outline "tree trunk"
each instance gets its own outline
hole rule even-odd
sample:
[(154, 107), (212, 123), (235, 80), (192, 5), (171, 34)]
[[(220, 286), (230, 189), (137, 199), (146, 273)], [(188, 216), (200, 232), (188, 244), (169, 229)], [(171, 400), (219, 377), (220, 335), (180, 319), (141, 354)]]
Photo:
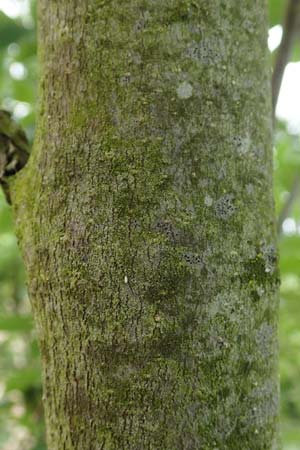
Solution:
[(49, 450), (200, 450), (227, 449), (268, 450), (277, 448), (278, 384), (277, 365), (277, 293), (278, 283), (272, 190), (272, 151), (270, 73), (267, 39), (266, 4), (258, 0), (201, 0), (59, 1), (39, 0), (39, 49), (41, 66), (40, 103), (35, 144), (29, 164), (17, 178), (13, 194), (18, 233), (28, 273), (29, 290), (39, 337), (43, 367), (45, 412)]

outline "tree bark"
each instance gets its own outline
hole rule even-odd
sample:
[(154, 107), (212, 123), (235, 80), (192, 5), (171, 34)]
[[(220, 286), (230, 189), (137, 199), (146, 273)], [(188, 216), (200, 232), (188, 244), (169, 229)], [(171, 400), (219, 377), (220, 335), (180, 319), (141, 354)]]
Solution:
[(259, 0), (191, 0), (69, 1), (39, 0), (40, 102), (35, 143), (28, 166), (18, 175), (12, 192), (18, 232), (28, 274), (29, 290), (39, 338), (43, 368), (45, 412), (49, 450), (156, 450), (277, 449), (278, 403), (277, 346), (278, 278), (272, 186), (272, 122), (266, 3)]

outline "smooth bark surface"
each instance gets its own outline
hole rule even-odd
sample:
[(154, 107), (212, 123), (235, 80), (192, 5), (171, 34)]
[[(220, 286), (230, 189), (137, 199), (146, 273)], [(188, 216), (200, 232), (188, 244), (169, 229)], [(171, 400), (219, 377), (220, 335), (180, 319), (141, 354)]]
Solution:
[(14, 202), (19, 236), (27, 268), (30, 294), (39, 337), (43, 365), (45, 409), (49, 450), (269, 450), (277, 448), (278, 387), (277, 366), (277, 295), (278, 281), (272, 189), (272, 125), (270, 71), (267, 44), (266, 4), (258, 0), (201, 0), (59, 1), (39, 0), (39, 46), (41, 65), (40, 104), (35, 145), (29, 164), (19, 176), (14, 189)]

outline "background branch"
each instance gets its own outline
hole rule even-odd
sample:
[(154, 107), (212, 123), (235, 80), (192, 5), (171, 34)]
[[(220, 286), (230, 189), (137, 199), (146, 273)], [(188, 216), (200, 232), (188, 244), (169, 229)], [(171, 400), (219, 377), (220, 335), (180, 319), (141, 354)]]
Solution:
[(297, 197), (299, 192), (300, 182), (300, 178), (299, 174), (296, 174), (296, 175), (293, 182), (291, 190), (289, 193), (287, 198), (279, 214), (277, 224), (277, 228), (278, 234), (279, 236), (282, 232), (282, 226), (284, 221), (289, 215), (291, 211), (294, 202)]
[[(275, 113), (284, 72), (286, 66), (289, 61), (292, 50), (299, 27), (300, 19), (300, 0), (289, 0), (287, 7), (284, 25), (283, 28), (283, 34), (281, 43), (279, 47), (274, 67), (272, 79), (272, 91), (273, 115), (275, 118)], [(296, 174), (289, 194), (278, 216), (277, 227), (278, 235), (280, 236), (282, 232), (282, 225), (284, 221), (290, 213), (294, 202), (298, 196), (300, 184), (300, 178), (299, 174)]]
[(274, 115), (278, 99), (280, 89), (285, 68), (290, 58), (291, 51), (295, 40), (295, 36), (298, 28), (299, 23), (300, 9), (300, 0), (289, 0), (287, 8), (285, 20), (283, 30), (283, 34), (281, 43), (279, 47), (277, 57), (275, 63), (272, 79), (272, 88), (273, 110)]

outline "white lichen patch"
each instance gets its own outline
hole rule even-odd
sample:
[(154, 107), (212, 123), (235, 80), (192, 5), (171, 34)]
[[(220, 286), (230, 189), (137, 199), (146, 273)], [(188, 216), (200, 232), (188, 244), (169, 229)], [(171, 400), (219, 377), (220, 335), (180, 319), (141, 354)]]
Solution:
[(266, 356), (265, 357), (269, 356), (273, 349), (273, 345), (272, 344), (274, 337), (274, 330), (273, 326), (265, 322), (260, 327), (257, 331), (256, 334), (256, 341), (258, 348), (262, 355)]
[(251, 141), (249, 136), (243, 136), (245, 137), (239, 136), (234, 136), (232, 139), (233, 144), (236, 150), (239, 155), (243, 155), (247, 154), (250, 150), (251, 146)]
[(209, 207), (212, 206), (213, 202), (212, 196), (211, 198), (209, 195), (206, 195), (204, 199), (204, 204)]
[(132, 80), (131, 74), (128, 72), (121, 76), (120, 81), (121, 86), (125, 86), (129, 84)]
[(223, 42), (218, 38), (212, 38), (210, 39), (203, 39), (199, 42), (194, 41), (190, 44), (185, 53), (187, 57), (200, 62), (203, 64), (211, 65), (220, 63), (225, 57), (225, 47)]
[(240, 300), (238, 295), (232, 291), (218, 293), (207, 306), (207, 312), (210, 319), (214, 320), (214, 319), (217, 314), (220, 318), (222, 316), (226, 321), (239, 324), (242, 319), (248, 312), (245, 305), (240, 305)]
[(276, 271), (277, 267), (277, 253), (275, 245), (271, 244), (267, 245), (265, 243), (262, 247), (262, 252), (265, 262), (265, 272), (268, 273), (272, 274)]
[(235, 212), (236, 209), (233, 203), (235, 197), (231, 194), (225, 194), (225, 195), (218, 199), (216, 203), (215, 204), (215, 208), (216, 216), (221, 219), (226, 220), (230, 218)]
[(248, 195), (253, 195), (254, 193), (254, 188), (253, 184), (250, 183), (246, 185), (246, 191)]
[(194, 265), (200, 267), (201, 269), (204, 267), (204, 263), (202, 258), (199, 254), (195, 254), (191, 252), (185, 252), (184, 254), (183, 252), (183, 257), (187, 264), (192, 265)]
[(199, 183), (201, 187), (205, 187), (209, 186), (210, 183), (211, 185), (211, 181), (208, 179), (201, 179), (199, 182)]
[(182, 99), (187, 99), (191, 97), (193, 93), (193, 88), (191, 84), (185, 81), (179, 84), (181, 85), (178, 86), (176, 91), (179, 98)]
[(222, 164), (218, 170), (217, 178), (220, 180), (224, 179), (226, 176), (227, 171), (226, 170), (225, 164)]

